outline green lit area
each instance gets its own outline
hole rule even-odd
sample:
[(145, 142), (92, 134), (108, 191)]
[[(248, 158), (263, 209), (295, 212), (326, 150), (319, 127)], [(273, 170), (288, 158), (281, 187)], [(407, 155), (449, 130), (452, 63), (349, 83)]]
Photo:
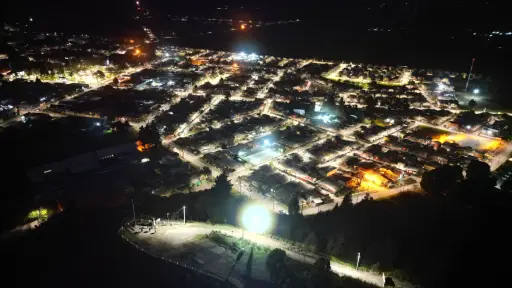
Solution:
[(40, 219), (44, 219), (48, 218), (49, 211), (45, 208), (41, 208), (39, 209), (33, 210), (28, 213), (27, 218), (30, 220)]

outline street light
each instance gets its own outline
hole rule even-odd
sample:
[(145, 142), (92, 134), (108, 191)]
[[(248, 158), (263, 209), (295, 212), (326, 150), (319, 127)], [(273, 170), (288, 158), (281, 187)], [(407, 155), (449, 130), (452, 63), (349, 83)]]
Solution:
[(473, 94), (479, 94), (480, 92), (481, 91), (477, 88), (473, 90)]
[(260, 205), (254, 204), (250, 204), (244, 208), (241, 215), (242, 229), (245, 229), (251, 232), (258, 233), (264, 233), (270, 229), (272, 224), (272, 217), (270, 212), (264, 207)]
[(186, 206), (183, 206), (183, 224), (186, 224)]
[(357, 255), (356, 271), (357, 270), (358, 270), (360, 259), (360, 252), (358, 252)]

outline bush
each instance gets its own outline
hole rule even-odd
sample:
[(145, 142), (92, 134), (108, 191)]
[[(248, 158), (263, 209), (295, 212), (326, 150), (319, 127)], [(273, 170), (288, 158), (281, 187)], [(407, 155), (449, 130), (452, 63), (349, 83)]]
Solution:
[(396, 269), (391, 272), (390, 276), (401, 281), (409, 281), (410, 279), (406, 272), (402, 269)]

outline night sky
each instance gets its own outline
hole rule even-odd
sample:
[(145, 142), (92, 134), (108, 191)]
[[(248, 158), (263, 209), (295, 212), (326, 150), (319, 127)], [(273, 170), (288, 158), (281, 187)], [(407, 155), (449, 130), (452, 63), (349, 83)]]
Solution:
[[(335, 25), (349, 26), (354, 28), (380, 26), (415, 29), (508, 29), (512, 26), (507, 19), (508, 10), (504, 9), (505, 1), (489, 0), (466, 1), (460, 0), (374, 0), (352, 1), (331, 1), (323, 0), (307, 2), (307, 6), (303, 2), (286, 0), (276, 1), (267, 0), (259, 1), (231, 1), (207, 0), (183, 1), (142, 0), (141, 5), (148, 8), (155, 14), (166, 14), (204, 16), (221, 15), (220, 11), (228, 16), (267, 19), (288, 19), (299, 18), (311, 21), (323, 21)], [(2, 9), (3, 18), (10, 21), (30, 16), (40, 20), (39, 24), (50, 29), (100, 30), (125, 25), (135, 11), (135, 1), (127, 0), (99, 0), (77, 1), (51, 0), (42, 1), (30, 0), (10, 1), (8, 9)], [(214, 8), (226, 6), (234, 8), (223, 12)]]

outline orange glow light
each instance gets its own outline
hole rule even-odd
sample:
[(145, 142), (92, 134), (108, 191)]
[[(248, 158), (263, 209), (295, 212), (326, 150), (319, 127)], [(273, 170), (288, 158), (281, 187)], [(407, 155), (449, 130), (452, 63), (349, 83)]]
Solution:
[(462, 134), (440, 134), (442, 135), (435, 136), (433, 137), (433, 141), (438, 141), (441, 143), (449, 142), (450, 143), (459, 142), (467, 138), (466, 135)]
[(363, 179), (373, 183), (380, 186), (384, 183), (382, 182), (387, 182), (385, 178), (382, 176), (376, 173), (372, 172), (364, 172), (364, 174)]
[(133, 41), (135, 40), (131, 39), (128, 41), (133, 44), (135, 42)]
[(500, 148), (503, 143), (501, 140), (493, 140), (491, 141), (490, 141), (481, 145), (480, 145), (479, 149), (483, 150), (487, 150), (491, 151)]
[(141, 54), (141, 50), (137, 48), (137, 50), (136, 48), (133, 54), (134, 55), (136, 56)]
[(246, 28), (246, 24), (241, 24), (240, 28), (241, 30), (245, 30)]

